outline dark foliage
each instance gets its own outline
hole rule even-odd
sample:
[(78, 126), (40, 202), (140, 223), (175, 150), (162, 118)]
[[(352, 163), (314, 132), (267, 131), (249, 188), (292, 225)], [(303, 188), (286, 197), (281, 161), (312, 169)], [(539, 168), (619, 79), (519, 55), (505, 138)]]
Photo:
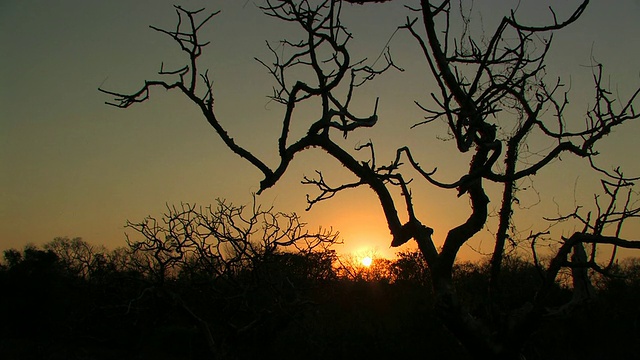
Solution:
[[(434, 300), (424, 262), (418, 254), (407, 252), (388, 262), (388, 278), (371, 280), (340, 277), (334, 251), (303, 253), (277, 252), (265, 257), (261, 264), (236, 274), (229, 282), (237, 285), (226, 288), (213, 286), (211, 277), (195, 272), (181, 272), (162, 287), (149, 286), (151, 279), (131, 267), (133, 253), (121, 249), (114, 251), (91, 248), (90, 265), (83, 273), (59, 251), (64, 247), (51, 245), (76, 243), (89, 246), (80, 239), (57, 239), (44, 248), (27, 247), (23, 251), (6, 250), (0, 272), (0, 317), (0, 359), (214, 359), (200, 329), (185, 309), (195, 313), (209, 325), (215, 339), (224, 341), (217, 358), (236, 359), (277, 358), (281, 359), (370, 358), (415, 358), (428, 354), (430, 358), (467, 359), (466, 351), (445, 328), (434, 312)], [(629, 261), (617, 266), (614, 277), (599, 277), (597, 298), (574, 312), (546, 319), (524, 351), (528, 359), (598, 359), (612, 357), (630, 359), (638, 353), (640, 282), (638, 261)], [(486, 300), (490, 266), (486, 263), (460, 263), (455, 268), (455, 289), (469, 300), (464, 304), (474, 316), (491, 318), (491, 311)], [(505, 308), (520, 308), (531, 296), (528, 292), (541, 280), (533, 264), (519, 259), (505, 261), (505, 290), (500, 301)], [(555, 295), (559, 304), (571, 296), (569, 290), (557, 285)]]

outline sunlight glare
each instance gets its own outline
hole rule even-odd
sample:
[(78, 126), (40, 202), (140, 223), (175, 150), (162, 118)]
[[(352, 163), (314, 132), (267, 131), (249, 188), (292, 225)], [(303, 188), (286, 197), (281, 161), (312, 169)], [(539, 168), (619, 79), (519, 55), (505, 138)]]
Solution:
[(361, 259), (363, 260), (361, 261), (363, 266), (367, 267), (371, 266), (372, 262), (372, 258), (368, 256), (365, 257)]

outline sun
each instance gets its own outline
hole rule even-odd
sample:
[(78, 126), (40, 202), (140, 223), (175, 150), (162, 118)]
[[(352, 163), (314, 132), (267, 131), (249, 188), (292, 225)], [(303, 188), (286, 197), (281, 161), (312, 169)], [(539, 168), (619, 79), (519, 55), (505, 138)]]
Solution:
[(361, 262), (363, 266), (368, 267), (370, 267), (373, 261), (371, 257), (367, 256), (363, 258), (362, 258)]

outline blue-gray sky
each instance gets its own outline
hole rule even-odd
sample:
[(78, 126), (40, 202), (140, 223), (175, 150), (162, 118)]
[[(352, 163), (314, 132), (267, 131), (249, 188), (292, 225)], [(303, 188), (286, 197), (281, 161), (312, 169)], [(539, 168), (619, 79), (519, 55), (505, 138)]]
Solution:
[[(42, 244), (57, 236), (80, 236), (92, 243), (112, 247), (124, 245), (125, 220), (140, 220), (147, 215), (161, 215), (166, 205), (188, 202), (206, 205), (221, 197), (238, 204), (248, 204), (261, 179), (261, 174), (227, 150), (197, 111), (179, 94), (155, 90), (148, 102), (123, 111), (103, 104), (108, 98), (96, 90), (100, 86), (117, 91), (135, 91), (144, 79), (155, 78), (161, 62), (178, 68), (183, 60), (173, 41), (149, 29), (149, 24), (170, 28), (175, 24), (174, 0), (62, 0), (4, 0), (0, 2), (0, 212), (0, 248), (21, 247), (27, 243)], [(202, 59), (202, 68), (209, 68), (214, 80), (218, 116), (239, 143), (258, 153), (274, 165), (281, 107), (267, 100), (274, 82), (253, 57), (271, 60), (264, 40), (276, 41), (291, 34), (292, 28), (262, 15), (253, 4), (261, 1), (222, 0), (200, 1), (181, 1), (183, 7), (222, 10), (202, 35), (212, 41)], [(587, 106), (592, 104), (591, 56), (605, 65), (608, 81), (624, 100), (640, 83), (640, 2), (636, 0), (595, 0), (576, 24), (555, 36), (548, 64), (549, 77), (559, 75), (572, 86), (570, 112), (580, 124)], [(423, 146), (421, 163), (440, 167), (443, 177), (456, 175), (446, 167), (459, 159), (463, 167), (467, 161), (452, 155), (452, 144), (435, 140), (438, 133), (422, 127), (409, 132), (408, 128), (423, 116), (412, 101), (427, 99), (432, 85), (417, 47), (407, 33), (397, 32), (390, 44), (396, 62), (408, 71), (385, 75), (362, 92), (360, 105), (367, 108), (380, 96), (379, 127), (350, 137), (349, 146), (374, 139), (382, 161), (391, 161), (396, 147), (406, 143)], [(349, 252), (376, 249), (383, 255), (390, 255), (388, 231), (376, 200), (366, 188), (344, 193), (302, 215), (312, 226), (333, 227), (341, 232)], [(544, 195), (542, 204), (523, 212), (535, 220), (540, 215), (556, 215), (556, 202), (565, 211), (572, 209), (577, 199), (584, 202), (597, 187), (597, 179), (588, 171), (574, 171), (574, 167), (587, 164), (564, 158), (536, 180), (535, 186)], [(401, 5), (417, 3), (409, 0), (390, 4), (347, 8), (345, 22), (356, 36), (352, 43), (356, 57), (376, 58), (391, 35), (410, 13)], [(306, 193), (315, 190), (299, 184), (303, 174), (312, 175), (316, 167), (339, 179), (343, 170), (317, 150), (301, 155), (279, 185), (265, 192), (258, 200), (282, 211), (304, 212)], [(435, 225), (437, 236), (466, 217), (467, 200), (415, 184), (421, 210)], [(604, 141), (600, 148), (604, 166), (622, 165), (629, 174), (640, 174), (637, 156), (639, 124), (628, 124)], [(568, 13), (579, 1), (522, 1), (517, 15), (524, 20), (551, 19), (547, 6), (552, 4), (559, 15)], [(475, 19), (482, 19), (482, 26), (490, 31), (493, 23), (517, 1), (475, 1)]]

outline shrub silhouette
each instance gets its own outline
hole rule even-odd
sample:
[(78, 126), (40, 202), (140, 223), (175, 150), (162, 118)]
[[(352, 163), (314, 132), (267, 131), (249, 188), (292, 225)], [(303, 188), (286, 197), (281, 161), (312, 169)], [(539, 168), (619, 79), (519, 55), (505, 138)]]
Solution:
[[(0, 271), (1, 307), (0, 358), (5, 359), (51, 358), (56, 359), (136, 359), (141, 358), (174, 359), (210, 359), (210, 351), (197, 326), (172, 295), (174, 293), (215, 330), (227, 335), (223, 358), (232, 359), (277, 358), (286, 359), (366, 358), (377, 357), (411, 358), (428, 354), (434, 358), (469, 359), (469, 355), (445, 328), (434, 310), (435, 296), (424, 288), (430, 279), (407, 279), (402, 276), (382, 281), (340, 277), (332, 271), (336, 264), (336, 252), (272, 253), (251, 271), (235, 273), (232, 281), (245, 283), (242, 301), (234, 301), (234, 287), (222, 288), (228, 296), (219, 295), (220, 288), (202, 273), (181, 273), (166, 283), (167, 291), (141, 296), (155, 277), (112, 263), (106, 265), (113, 270), (103, 273), (99, 281), (68, 270), (53, 251), (28, 247), (21, 251), (7, 250)], [(600, 359), (609, 356), (632, 359), (638, 350), (638, 302), (640, 298), (640, 279), (637, 259), (617, 264), (614, 277), (599, 277), (597, 297), (578, 311), (544, 321), (523, 352), (530, 359)], [(539, 276), (533, 264), (517, 258), (507, 260), (504, 274), (512, 291), (502, 293), (504, 306), (518, 307), (528, 297), (520, 293)], [(486, 286), (490, 269), (486, 262), (457, 264), (454, 278), (457, 292), (475, 294)], [(415, 270), (417, 255), (406, 252), (388, 263), (390, 273), (404, 274), (403, 266)], [(471, 312), (490, 316), (491, 309), (480, 295), (465, 304)], [(243, 332), (228, 325), (243, 316), (252, 321), (256, 319), (256, 311), (264, 311), (258, 321)], [(570, 290), (557, 285), (556, 294), (559, 298), (571, 297)], [(111, 261), (117, 258), (113, 253), (118, 251), (96, 253)]]

